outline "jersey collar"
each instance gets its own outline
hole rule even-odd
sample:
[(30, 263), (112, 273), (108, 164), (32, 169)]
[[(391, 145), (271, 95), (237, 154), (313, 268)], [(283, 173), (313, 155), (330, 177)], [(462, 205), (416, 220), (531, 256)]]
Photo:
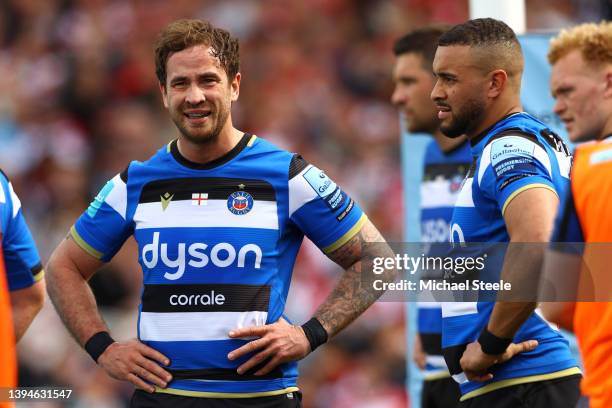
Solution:
[(170, 143), (170, 153), (177, 162), (186, 167), (198, 170), (209, 170), (224, 164), (228, 162), (238, 155), (247, 145), (252, 135), (245, 132), (239, 142), (228, 152), (222, 156), (206, 163), (197, 163), (189, 160), (182, 155), (179, 151), (177, 143), (177, 138)]
[(521, 114), (525, 112), (514, 112), (508, 114), (501, 118), (496, 122), (492, 125), (475, 136), (470, 139), (470, 143), (471, 147), (473, 147), (477, 146), (480, 141), (482, 141), (485, 136), (496, 126), (501, 122), (505, 120), (514, 115)]

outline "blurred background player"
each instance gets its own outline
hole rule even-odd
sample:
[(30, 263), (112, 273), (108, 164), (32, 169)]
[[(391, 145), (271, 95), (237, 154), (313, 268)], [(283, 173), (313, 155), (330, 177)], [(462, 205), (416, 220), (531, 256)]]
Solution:
[(554, 111), (564, 123), (570, 140), (575, 143), (596, 139), (600, 140), (612, 133), (612, 101), (609, 96), (610, 76), (610, 62), (612, 58), (612, 25), (609, 21), (598, 24), (585, 24), (563, 31), (551, 41), (551, 46), (548, 56), (549, 61), (552, 66), (551, 77), (551, 92), (556, 101), (554, 107)]
[[(461, 183), (472, 160), (470, 147), (465, 137), (449, 138), (441, 134), (436, 108), (430, 97), (435, 81), (432, 71), (433, 59), (439, 38), (449, 26), (430, 26), (409, 32), (395, 42), (393, 49), (396, 59), (393, 72), (393, 78), (395, 86), (391, 99), (393, 103), (399, 110), (407, 130), (412, 133), (428, 133), (433, 137), (427, 147), (424, 160), (424, 174), (421, 186), (421, 243), (444, 243), (449, 241), (450, 221)], [(457, 383), (451, 378), (443, 358), (441, 348), (442, 317), (440, 304), (431, 297), (427, 298), (423, 296), (417, 308), (418, 320), (413, 353), (414, 361), (423, 372), (424, 382), (421, 399), (423, 408), (451, 407), (458, 402), (460, 394)], [(435, 276), (421, 276), (421, 279), (436, 278)]]
[[(598, 290), (607, 291), (610, 287), (609, 265), (610, 245), (612, 241), (612, 185), (612, 22), (602, 22), (598, 24), (584, 24), (563, 31), (552, 40), (548, 57), (552, 67), (551, 92), (556, 99), (555, 110), (564, 122), (572, 142), (595, 141), (577, 146), (572, 170), (570, 188), (561, 204), (551, 242), (586, 242), (582, 255), (583, 264), (590, 269), (590, 276)], [(592, 408), (612, 407), (612, 326), (612, 305), (609, 294), (596, 298), (580, 293), (579, 302), (543, 303), (542, 309), (545, 317), (563, 327), (576, 333), (585, 371), (581, 386), (581, 392), (589, 398), (588, 405)], [(574, 264), (569, 253), (559, 246), (562, 255), (553, 245), (548, 253), (547, 266), (551, 267), (559, 262), (569, 265)], [(545, 279), (558, 279), (560, 268), (544, 270)]]
[[(22, 213), (21, 203), (14, 191), (12, 185), (4, 173), (0, 171), (0, 234), (1, 238), (0, 251), (0, 320), (0, 387), (13, 387), (17, 385), (17, 371), (15, 349), (15, 343), (19, 341), (43, 305), (44, 301), (44, 274), (36, 247)], [(8, 406), (0, 402), (0, 406)]]
[(38, 252), (30, 231), (22, 214), (21, 203), (14, 191), (12, 184), (4, 173), (0, 171), (0, 217), (2, 236), (2, 247), (7, 278), (10, 295), (15, 338), (18, 343), (43, 305), (45, 297), (44, 273)]
[[(457, 243), (499, 242), (522, 243), (548, 242), (558, 204), (558, 193), (567, 187), (571, 157), (562, 141), (541, 122), (521, 110), (520, 91), (523, 63), (521, 47), (512, 29), (501, 21), (486, 18), (467, 21), (448, 30), (440, 38), (433, 65), (437, 80), (431, 96), (437, 106), (442, 132), (451, 138), (467, 134), (475, 160), (462, 187), (452, 216), (451, 241)], [(578, 386), (580, 371), (571, 355), (567, 341), (534, 312), (536, 303), (530, 300), (521, 302), (443, 302), (443, 351), (449, 370), (461, 387), (463, 407), (549, 407), (573, 407), (579, 397)], [(511, 283), (513, 291), (521, 287), (534, 288), (534, 268), (540, 269), (544, 248), (533, 244), (509, 247), (504, 257), (501, 278)]]

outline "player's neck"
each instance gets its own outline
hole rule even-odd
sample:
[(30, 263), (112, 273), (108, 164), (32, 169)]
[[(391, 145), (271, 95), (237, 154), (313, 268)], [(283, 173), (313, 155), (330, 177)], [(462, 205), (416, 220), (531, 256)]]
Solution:
[(461, 136), (456, 138), (451, 138), (443, 135), (441, 131), (439, 130), (432, 134), (432, 135), (438, 146), (443, 153), (447, 153), (455, 149), (465, 141), (465, 136)]
[(498, 122), (510, 114), (524, 111), (520, 102), (515, 102), (502, 105), (498, 107), (492, 106), (485, 115), (484, 119), (480, 123), (473, 131), (468, 132), (467, 136), (470, 139), (480, 134), (484, 131), (492, 127)]
[(214, 142), (202, 144), (193, 143), (181, 135), (178, 139), (177, 146), (180, 154), (186, 159), (194, 163), (205, 164), (210, 162), (223, 156), (229, 152), (238, 144), (244, 133), (233, 127), (232, 122), (228, 121)]

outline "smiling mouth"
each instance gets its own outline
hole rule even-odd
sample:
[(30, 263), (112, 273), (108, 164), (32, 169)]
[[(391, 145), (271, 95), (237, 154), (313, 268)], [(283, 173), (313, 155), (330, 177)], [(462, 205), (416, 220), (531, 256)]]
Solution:
[(209, 112), (192, 112), (184, 113), (185, 116), (189, 119), (202, 119), (207, 117), (211, 115), (211, 114), (210, 110)]

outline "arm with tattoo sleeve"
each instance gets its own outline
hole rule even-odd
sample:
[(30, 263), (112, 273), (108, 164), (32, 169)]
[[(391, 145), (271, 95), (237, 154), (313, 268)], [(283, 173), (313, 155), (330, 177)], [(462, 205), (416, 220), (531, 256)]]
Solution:
[[(381, 235), (372, 223), (368, 221), (359, 232), (343, 246), (329, 255), (331, 259), (346, 270), (336, 286), (326, 300), (318, 309), (314, 316), (320, 321), (330, 337), (334, 336), (359, 316), (382, 295), (381, 291), (374, 289), (372, 285), (364, 285), (364, 274), (373, 273), (368, 269), (375, 257), (394, 257), (393, 253)], [(397, 271), (393, 269), (384, 272), (379, 278), (386, 282), (393, 282), (397, 275)]]
[[(327, 256), (345, 269), (338, 283), (325, 301), (318, 309), (314, 316), (324, 328), (329, 339), (342, 330), (360, 315), (383, 293), (364, 283), (368, 281), (366, 274), (372, 273), (369, 267), (375, 257), (394, 257), (393, 252), (373, 224), (368, 220), (358, 233), (345, 244)], [(229, 353), (227, 358), (234, 360), (248, 353), (257, 353), (237, 369), (238, 373), (242, 374), (267, 361), (263, 367), (256, 371), (254, 375), (265, 375), (282, 363), (302, 359), (312, 351), (310, 344), (302, 327), (289, 324), (282, 318), (276, 322), (268, 325), (243, 328), (231, 331), (229, 336), (233, 338), (254, 337), (258, 338)], [(393, 268), (376, 277), (386, 282), (393, 282), (398, 272)]]

